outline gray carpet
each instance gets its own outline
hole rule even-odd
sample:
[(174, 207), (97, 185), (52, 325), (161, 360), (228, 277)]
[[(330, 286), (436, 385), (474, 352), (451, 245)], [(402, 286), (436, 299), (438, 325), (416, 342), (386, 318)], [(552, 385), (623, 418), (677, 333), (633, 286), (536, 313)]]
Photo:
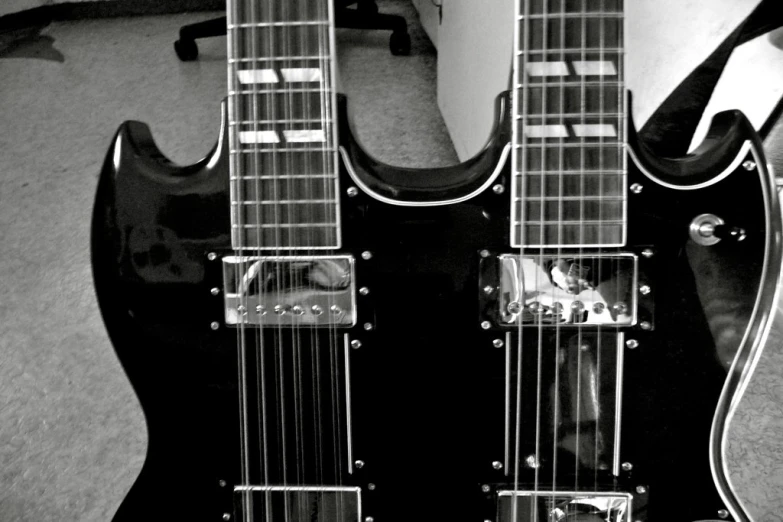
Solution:
[[(4, 287), (0, 308), (0, 521), (108, 521), (143, 463), (146, 440), (142, 413), (108, 341), (93, 295), (89, 264), (88, 227), (97, 175), (112, 134), (124, 119), (138, 119), (150, 124), (162, 150), (178, 163), (191, 163), (209, 150), (218, 133), (219, 103), (225, 92), (224, 38), (202, 41), (199, 62), (179, 63), (170, 46), (180, 25), (210, 17), (200, 14), (56, 23), (42, 30), (43, 37), (31, 41), (56, 49), (17, 48), (0, 60), (0, 273)], [(424, 167), (454, 163), (457, 159), (435, 104), (435, 52), (417, 25), (412, 28), (414, 48), (412, 57), (389, 56), (388, 33), (340, 31), (338, 40), (343, 87), (350, 97), (358, 135), (370, 151), (384, 161), (400, 165)], [(781, 354), (773, 351), (761, 362), (761, 378), (752, 384), (731, 440), (737, 484), (760, 521), (780, 521), (783, 508), (780, 443)], [(380, 3), (385, 12), (403, 12), (413, 21), (413, 10), (404, 0), (387, 0)]]

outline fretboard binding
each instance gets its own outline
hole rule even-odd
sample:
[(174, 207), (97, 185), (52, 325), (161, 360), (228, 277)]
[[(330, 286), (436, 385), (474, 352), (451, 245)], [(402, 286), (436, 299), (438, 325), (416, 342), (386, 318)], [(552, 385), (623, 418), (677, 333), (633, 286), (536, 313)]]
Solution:
[(605, 12), (583, 12), (567, 13), (561, 12), (559, 13), (533, 14), (527, 15), (518, 15), (518, 20), (523, 20), (527, 19), (534, 20), (541, 20), (557, 18), (611, 18), (622, 19), (624, 18), (624, 14), (620, 12), (613, 13)]
[(263, 149), (259, 148), (243, 149), (234, 149), (230, 150), (230, 154), (269, 153), (288, 153), (292, 152), (319, 153), (331, 153), (336, 152), (336, 148), (312, 148), (305, 147), (301, 148), (271, 148)]
[(305, 61), (328, 60), (332, 58), (327, 55), (306, 55), (302, 56), (285, 56), (263, 57), (255, 57), (233, 58), (228, 60), (228, 63), (249, 63), (254, 62), (277, 61), (291, 61), (296, 60)]
[(337, 199), (301, 199), (299, 200), (251, 200), (235, 201), (231, 203), (235, 206), (240, 205), (286, 205), (309, 204), (315, 203), (318, 204), (337, 204)]
[(263, 229), (286, 228), (306, 228), (310, 227), (327, 228), (336, 228), (339, 224), (330, 222), (331, 223), (295, 223), (273, 224), (242, 224), (244, 225), (233, 224), (231, 228), (238, 229)]
[(241, 95), (262, 94), (260, 95), (273, 94), (309, 93), (323, 93), (326, 95), (331, 95), (331, 90), (328, 86), (323, 88), (293, 88), (248, 90), (232, 90), (227, 93), (232, 96)]
[(231, 30), (244, 28), (267, 27), (296, 26), (325, 26), (330, 25), (330, 21), (313, 20), (315, 21), (307, 21), (285, 22), (281, 21), (277, 22), (263, 22), (249, 23), (227, 24), (227, 29)]

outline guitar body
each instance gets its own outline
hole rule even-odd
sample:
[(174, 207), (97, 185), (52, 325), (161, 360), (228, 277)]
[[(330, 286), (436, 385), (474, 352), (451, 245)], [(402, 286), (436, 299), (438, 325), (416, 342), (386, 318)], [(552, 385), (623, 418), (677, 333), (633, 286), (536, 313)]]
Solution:
[[(626, 520), (685, 522), (719, 519), (719, 512), (737, 520), (750, 520), (727, 483), (722, 443), (730, 418), (768, 336), (780, 273), (780, 216), (773, 185), (751, 125), (737, 112), (719, 115), (705, 145), (689, 158), (663, 161), (651, 155), (631, 135), (628, 180), (628, 240), (625, 249), (600, 249), (603, 254), (630, 253), (638, 266), (638, 314), (634, 325), (622, 328), (510, 328), (497, 320), (498, 256), (520, 254), (509, 245), (508, 109), (500, 98), (497, 127), (485, 151), (466, 166), (416, 173), (379, 164), (363, 153), (350, 134), (344, 103), (340, 103), (342, 250), (332, 253), (353, 256), (356, 293), (356, 323), (346, 328), (226, 327), (222, 259), (231, 254), (226, 126), (213, 153), (195, 165), (177, 168), (161, 156), (144, 124), (129, 122), (120, 127), (100, 178), (93, 223), (93, 270), (100, 307), (118, 356), (140, 400), (148, 425), (149, 451), (142, 472), (114, 518), (115, 522), (153, 520), (332, 520), (509, 520), (533, 517), (530, 503), (508, 504), (508, 491), (552, 491), (552, 482), (571, 499), (597, 491), (622, 493), (630, 504), (610, 517), (584, 506), (557, 521)], [(713, 214), (746, 233), (744, 240), (724, 239), (712, 246), (696, 245), (688, 232), (693, 218)], [(298, 486), (344, 486), (346, 507), (323, 494), (295, 493)], [(273, 499), (276, 493), (241, 490), (247, 483), (288, 486), (287, 501)], [(261, 339), (261, 348), (244, 348), (244, 337)], [(555, 253), (556, 257), (593, 255), (585, 250)], [(250, 449), (244, 440), (264, 441)]]

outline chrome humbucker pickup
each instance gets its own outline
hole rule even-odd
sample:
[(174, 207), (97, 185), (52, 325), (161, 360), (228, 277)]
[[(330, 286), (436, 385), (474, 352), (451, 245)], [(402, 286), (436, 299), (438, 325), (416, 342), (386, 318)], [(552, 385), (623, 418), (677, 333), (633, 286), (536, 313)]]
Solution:
[(570, 520), (597, 520), (609, 522), (630, 522), (632, 515), (632, 495), (625, 493), (603, 492), (519, 491), (504, 490), (498, 492), (498, 522), (517, 522), (535, 520), (553, 522), (566, 522)]
[(334, 486), (249, 486), (241, 485), (234, 488), (236, 509), (234, 519), (238, 521), (255, 520), (263, 520), (271, 522), (362, 522), (361, 488), (356, 487)]
[(356, 305), (354, 267), (354, 258), (349, 255), (334, 256), (228, 256), (223, 259), (225, 321), (227, 325), (292, 326), (323, 326), (352, 327), (356, 322)]
[[(637, 255), (630, 253), (604, 254), (559, 254), (528, 255), (508, 254), (498, 255), (494, 260), (498, 263), (489, 270), (482, 267), (481, 296), (485, 311), (497, 326), (583, 325), (632, 326), (637, 322), (638, 265)], [(482, 264), (492, 262), (492, 259), (482, 259)]]

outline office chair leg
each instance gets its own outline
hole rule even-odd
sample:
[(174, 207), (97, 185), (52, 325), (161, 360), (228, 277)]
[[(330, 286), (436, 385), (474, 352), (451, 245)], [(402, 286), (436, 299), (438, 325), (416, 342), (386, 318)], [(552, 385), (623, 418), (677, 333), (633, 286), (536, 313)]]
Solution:
[(174, 44), (175, 51), (180, 60), (185, 61), (194, 61), (198, 56), (198, 47), (195, 40), (201, 38), (226, 35), (226, 17), (219, 18), (205, 21), (184, 26), (180, 29), (179, 38)]

